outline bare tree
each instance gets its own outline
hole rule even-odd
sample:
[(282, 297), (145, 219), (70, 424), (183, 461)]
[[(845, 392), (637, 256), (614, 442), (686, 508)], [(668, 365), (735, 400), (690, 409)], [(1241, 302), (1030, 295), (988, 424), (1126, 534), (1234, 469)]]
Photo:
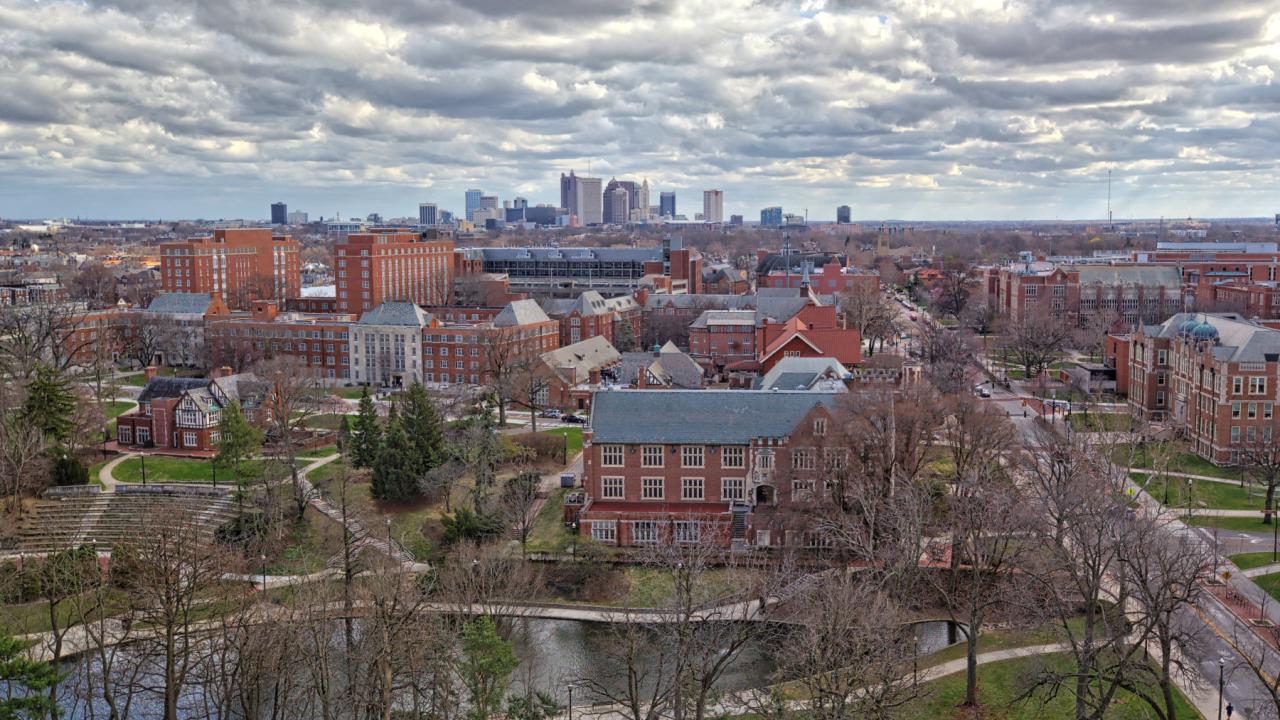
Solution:
[(1079, 326), (1072, 334), (1072, 343), (1076, 349), (1086, 353), (1091, 360), (1095, 356), (1101, 358), (1105, 347), (1106, 337), (1123, 318), (1118, 311), (1111, 309), (1104, 309), (1091, 313), (1083, 314), (1080, 320)]
[(1232, 446), (1238, 454), (1239, 462), (1243, 465), (1247, 476), (1265, 491), (1264, 517), (1263, 521), (1268, 524), (1272, 523), (1276, 508), (1276, 491), (1280, 484), (1280, 443), (1276, 442), (1273, 425), (1260, 428), (1248, 426), (1240, 442)]
[(521, 546), (522, 553), (526, 553), (528, 540), (536, 519), (535, 509), (539, 507), (538, 503), (540, 492), (541, 476), (534, 470), (524, 470), (506, 481), (499, 496), (498, 502), (501, 513), (508, 527), (514, 529)]
[(78, 359), (92, 355), (90, 350), (96, 341), (88, 332), (77, 332), (86, 328), (86, 308), (79, 303), (63, 302), (52, 302), (0, 308), (0, 372), (11, 378), (30, 379), (38, 366), (44, 363), (60, 372), (70, 369)]
[(1011, 318), (1008, 323), (1008, 350), (1023, 368), (1028, 379), (1035, 376), (1048, 367), (1063, 349), (1070, 335), (1069, 325), (1045, 303), (1027, 310), (1023, 316)]
[(510, 381), (511, 395), (511, 403), (529, 409), (531, 420), (531, 431), (537, 433), (538, 411), (545, 407), (544, 400), (552, 385), (553, 372), (539, 356), (524, 356), (516, 360)]
[(974, 361), (975, 351), (968, 339), (959, 332), (932, 324), (928, 324), (923, 327), (921, 335), (921, 349), (925, 375), (938, 391), (945, 394), (953, 394), (965, 392), (968, 384), (968, 372)]
[(0, 387), (0, 485), (3, 489), (9, 511), (20, 516), (23, 510), (22, 496), (43, 487), (47, 477), (44, 466), (48, 461), (44, 434), (33, 431), (23, 412), (25, 393), (7, 382)]
[(964, 313), (978, 286), (978, 279), (971, 265), (963, 260), (951, 259), (944, 262), (940, 269), (941, 277), (935, 289), (934, 307), (941, 313), (959, 318)]
[(305, 430), (307, 420), (313, 413), (321, 397), (315, 371), (297, 357), (283, 355), (265, 361), (255, 366), (254, 374), (268, 385), (262, 408), (268, 428), (268, 436), (278, 444), (290, 473), (297, 518), (301, 518), (309, 499), (303, 488), (299, 467), (297, 434)]
[(1019, 445), (1018, 434), (1005, 412), (992, 403), (982, 402), (969, 393), (962, 393), (946, 398), (943, 406), (946, 419), (941, 426), (940, 439), (952, 462), (952, 481), (957, 483), (976, 474), (994, 471), (1012, 459)]

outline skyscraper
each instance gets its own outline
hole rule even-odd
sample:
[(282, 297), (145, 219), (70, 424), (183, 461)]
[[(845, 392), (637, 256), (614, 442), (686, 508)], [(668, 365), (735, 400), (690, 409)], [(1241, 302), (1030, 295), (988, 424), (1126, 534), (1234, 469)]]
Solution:
[(481, 198), (483, 194), (482, 190), (478, 189), (468, 189), (465, 193), (465, 218), (471, 219), (473, 212), (481, 208)]
[(271, 205), (271, 223), (274, 225), (283, 225), (288, 224), (288, 215), (287, 204), (283, 202), (276, 202)]
[(760, 225), (763, 227), (781, 227), (783, 220), (783, 212), (781, 206), (773, 206), (762, 209), (760, 215)]
[(674, 217), (676, 214), (676, 192), (660, 192), (660, 213), (662, 217)]
[(703, 218), (705, 222), (715, 224), (722, 223), (724, 218), (723, 211), (723, 191), (718, 189), (714, 189), (704, 191), (704, 201)]
[(526, 209), (528, 206), (528, 200), (523, 197), (517, 196), (513, 201), (513, 208), (518, 209)]
[(630, 195), (626, 189), (611, 181), (611, 188), (605, 191), (603, 198), (602, 223), (607, 224), (623, 224), (629, 220), (629, 209)]
[(851, 208), (847, 205), (842, 205), (837, 208), (837, 224), (851, 224)]
[(561, 183), (562, 203), (571, 214), (576, 216), (580, 225), (590, 225), (603, 223), (603, 185), (601, 179), (577, 176), (572, 171), (566, 176), (562, 174)]
[(634, 209), (639, 211), (638, 216), (633, 216), (632, 219), (644, 221), (649, 219), (650, 205), (650, 198), (649, 187), (646, 178), (639, 187), (636, 198), (633, 198), (632, 205)]
[[(615, 179), (610, 180), (604, 189), (603, 210), (603, 222), (607, 224), (611, 223), (618, 224), (626, 223), (632, 219), (632, 211), (639, 206), (639, 186), (632, 181)], [(615, 189), (620, 189), (626, 192), (626, 205), (617, 212), (611, 205), (612, 194)]]
[(438, 212), (436, 203), (421, 203), (419, 206), (419, 224), (426, 226), (433, 226), (438, 224)]

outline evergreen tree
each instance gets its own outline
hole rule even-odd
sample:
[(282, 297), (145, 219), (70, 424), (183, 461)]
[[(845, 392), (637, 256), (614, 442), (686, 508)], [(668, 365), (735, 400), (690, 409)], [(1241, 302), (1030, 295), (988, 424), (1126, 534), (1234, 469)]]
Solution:
[(367, 468), (372, 467), (379, 454), (379, 449), (382, 443), (382, 431), (378, 421), (377, 411), (372, 398), (368, 395), (368, 388), (366, 385), (362, 391), (357, 418), (354, 424), (351, 445), (351, 457), (352, 465), (359, 468)]
[(348, 415), (343, 415), (337, 432), (336, 450), (347, 459), (351, 451), (352, 433), (350, 418)]
[(418, 479), (411, 459), (412, 447), (398, 414), (393, 406), (389, 412), (383, 440), (372, 465), (373, 472), (370, 493), (376, 499), (387, 501), (403, 501), (419, 495)]
[(65, 451), (65, 449), (59, 448), (54, 453), (52, 468), (52, 479), (55, 486), (82, 485), (88, 484), (89, 480), (88, 470), (78, 457)]
[(236, 484), (240, 486), (242, 478), (241, 474), (243, 465), (259, 453), (263, 440), (263, 432), (250, 424), (243, 414), (238, 403), (233, 400), (222, 410), (218, 426), (220, 436), (218, 453), (213, 460), (217, 467), (231, 470)]
[(444, 457), (443, 423), (440, 415), (422, 383), (415, 383), (410, 386), (404, 399), (403, 426), (412, 447), (412, 466), (416, 475), (421, 476), (443, 463)]
[(463, 626), (461, 647), (462, 657), (458, 664), (459, 673), (468, 695), (469, 707), (466, 720), (488, 720), (500, 712), (510, 676), (519, 663), (511, 643), (498, 634), (494, 621), (486, 614), (468, 622)]
[(0, 696), (0, 718), (40, 718), (53, 715), (57, 709), (55, 703), (49, 697), (49, 691), (58, 681), (58, 671), (52, 663), (28, 660), (24, 643), (11, 636), (0, 634), (0, 687), (7, 687), (7, 692)]
[(50, 441), (63, 444), (70, 440), (74, 427), (72, 418), (76, 409), (76, 398), (71, 389), (71, 382), (50, 366), (40, 365), (28, 386), (28, 394), (23, 410), (24, 417)]

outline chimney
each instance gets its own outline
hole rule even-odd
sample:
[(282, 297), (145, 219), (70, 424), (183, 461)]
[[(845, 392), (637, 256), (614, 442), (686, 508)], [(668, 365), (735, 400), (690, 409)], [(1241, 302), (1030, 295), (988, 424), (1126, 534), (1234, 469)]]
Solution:
[(589, 370), (589, 384), (596, 385), (600, 383), (601, 379), (601, 373), (599, 368), (593, 368)]
[(152, 365), (148, 365), (144, 370), (144, 377), (147, 382), (155, 378), (157, 374), (157, 370), (156, 366)]
[(229, 366), (222, 366), (214, 369), (211, 373), (211, 379), (217, 379), (229, 376), (233, 374), (233, 369)]

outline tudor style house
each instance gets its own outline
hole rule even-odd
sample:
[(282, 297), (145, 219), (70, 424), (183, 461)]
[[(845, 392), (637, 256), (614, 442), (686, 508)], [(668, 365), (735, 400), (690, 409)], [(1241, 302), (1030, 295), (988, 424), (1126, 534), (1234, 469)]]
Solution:
[(233, 401), (239, 402), (247, 417), (253, 421), (269, 390), (269, 385), (250, 373), (232, 374), (224, 367), (209, 378), (156, 377), (154, 368), (148, 368), (148, 381), (138, 399), (139, 408), (117, 419), (117, 440), (120, 447), (155, 447), (186, 451), (209, 451), (215, 449), (220, 440), (218, 428), (222, 409)]
[(673, 543), (709, 543), (733, 548), (812, 544), (813, 537), (786, 512), (813, 499), (825, 462), (820, 449), (838, 395), (818, 392), (775, 392), (704, 390), (610, 390), (595, 393), (590, 425), (584, 436), (584, 492), (577, 514), (580, 532), (606, 544), (625, 546)]

